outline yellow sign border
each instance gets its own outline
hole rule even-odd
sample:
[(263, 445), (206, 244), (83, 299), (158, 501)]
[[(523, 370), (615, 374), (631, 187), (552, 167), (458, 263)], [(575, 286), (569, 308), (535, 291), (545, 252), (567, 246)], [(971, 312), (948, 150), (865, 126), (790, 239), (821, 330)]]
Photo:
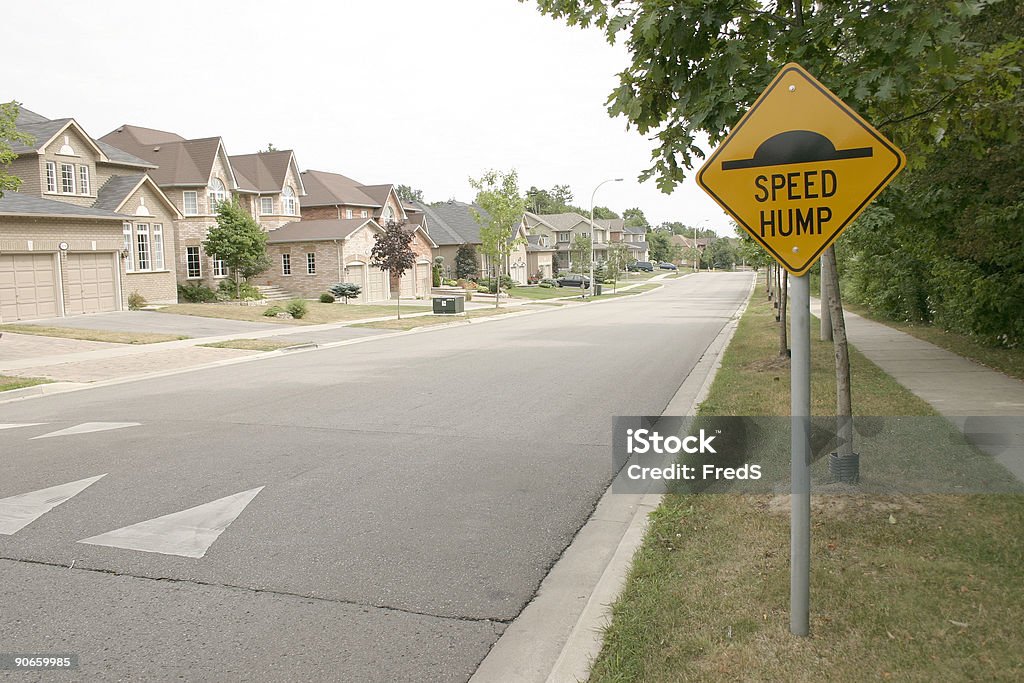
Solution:
[[(780, 71), (708, 159), (698, 172), (696, 178), (698, 185), (749, 234), (759, 243), (790, 273), (796, 276), (804, 275), (817, 261), (824, 250), (834, 243), (845, 230), (884, 189), (906, 165), (905, 154), (850, 107), (797, 63), (788, 63)], [(803, 78), (836, 106), (837, 110), (847, 115), (881, 145), (896, 156), (896, 164), (850, 215), (807, 261), (803, 269), (793, 266), (739, 216), (730, 209), (729, 205), (704, 183), (703, 176), (714, 164), (735, 134), (754, 117), (759, 107), (772, 93), (784, 77), (792, 71)]]

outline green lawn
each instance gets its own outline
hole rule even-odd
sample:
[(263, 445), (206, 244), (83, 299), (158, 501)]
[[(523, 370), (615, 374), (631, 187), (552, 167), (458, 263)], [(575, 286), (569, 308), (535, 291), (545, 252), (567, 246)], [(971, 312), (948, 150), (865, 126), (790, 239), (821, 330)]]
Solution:
[(528, 306), (518, 306), (514, 307), (507, 307), (480, 309), (473, 309), (462, 314), (448, 315), (433, 315), (356, 324), (352, 327), (360, 327), (395, 330), (408, 330), (420, 327), (462, 322), (468, 322), (472, 319), (515, 313), (524, 310), (529, 310)]
[[(329, 323), (396, 315), (395, 305), (363, 305), (336, 303), (330, 304), (308, 301), (308, 312), (302, 319), (279, 319), (262, 315), (270, 306), (240, 306), (225, 304), (177, 304), (161, 308), (159, 312), (257, 322), (265, 322), (298, 325)], [(403, 304), (403, 313), (423, 312), (429, 309), (425, 306), (414, 304)], [(283, 308), (286, 302), (282, 302), (278, 307)]]
[(41, 378), (26, 378), (0, 375), (0, 392), (18, 389), (52, 382), (52, 380)]
[(282, 342), (260, 339), (236, 339), (219, 342), (205, 344), (201, 344), (200, 346), (212, 348), (221, 348), (245, 350), (262, 351), (267, 352), (298, 345), (305, 342)]
[(188, 336), (150, 333), (124, 332), (36, 326), (30, 325), (7, 324), (0, 326), (0, 333), (5, 331), (13, 333), (102, 342), (126, 344), (146, 344), (188, 339)]
[(515, 287), (507, 291), (511, 297), (541, 300), (571, 296), (579, 293), (580, 288), (569, 288), (561, 287), (543, 288), (536, 286), (530, 287)]
[[(837, 495), (814, 498), (812, 509), (811, 638), (797, 638), (788, 632), (789, 560), (788, 502), (785, 496), (751, 495), (668, 495), (652, 516), (649, 531), (636, 555), (590, 681), (708, 681), (1021, 680), (1024, 676), (1024, 584), (1020, 579), (1024, 570), (1024, 495)], [(715, 415), (787, 415), (789, 403), (788, 361), (777, 356), (777, 325), (759, 287), (731, 345), (701, 413)], [(855, 412), (868, 415), (932, 415), (932, 410), (855, 351), (852, 355)], [(833, 414), (834, 389), (831, 348), (812, 335), (812, 410), (817, 414)]]

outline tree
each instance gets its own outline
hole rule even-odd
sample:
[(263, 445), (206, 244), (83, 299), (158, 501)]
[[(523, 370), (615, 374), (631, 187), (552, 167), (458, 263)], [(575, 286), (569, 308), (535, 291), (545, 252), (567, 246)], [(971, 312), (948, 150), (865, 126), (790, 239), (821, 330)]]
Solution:
[(589, 270), (593, 252), (590, 237), (582, 234), (577, 234), (574, 238), (570, 246), (569, 265), (570, 272), (584, 273)]
[(557, 252), (553, 252), (551, 257), (552, 267), (552, 275), (557, 276), (560, 269), (560, 260)]
[(432, 287), (440, 287), (442, 283), (444, 268), (444, 258), (441, 256), (436, 256), (433, 261), (432, 268)]
[[(375, 242), (371, 250), (371, 264), (389, 273), (390, 280), (400, 282), (402, 276), (409, 270), (414, 267), (416, 255), (411, 246), (413, 232), (405, 230), (404, 225), (394, 221), (389, 221), (381, 233), (375, 234)], [(397, 318), (400, 319), (400, 295), (395, 297), (396, 301)]]
[(455, 274), (457, 279), (464, 279), (478, 277), (480, 272), (477, 253), (474, 245), (470, 244), (463, 244), (458, 247), (455, 257)]
[(573, 200), (573, 195), (568, 185), (555, 185), (551, 190), (539, 189), (532, 185), (526, 193), (526, 202), (528, 210), (538, 214), (549, 214), (564, 213), (571, 210), (570, 205)]
[(641, 228), (649, 228), (650, 225), (643, 211), (639, 208), (631, 208), (625, 210), (622, 215), (626, 227)]
[(0, 105), (0, 197), (3, 197), (6, 191), (17, 191), (21, 185), (21, 179), (7, 172), (10, 165), (19, 156), (13, 151), (12, 143), (19, 142), (29, 146), (34, 142), (34, 138), (17, 130), (16, 123), (20, 108), (19, 103), (13, 101)]
[(617, 281), (620, 274), (625, 270), (630, 258), (628, 250), (625, 243), (621, 242), (614, 242), (609, 245), (608, 252), (608, 257), (606, 263), (607, 275), (613, 280), (613, 294), (617, 289)]
[(729, 238), (719, 238), (709, 243), (704, 253), (703, 257), (708, 266), (715, 269), (731, 269), (734, 265), (737, 259), (737, 251), (735, 246)]
[(260, 151), (264, 153), (276, 152), (279, 151), (276, 147), (271, 141), (270, 143), (268, 143), (266, 148)]
[(423, 192), (418, 189), (414, 189), (408, 185), (401, 184), (395, 186), (395, 191), (400, 200), (407, 203), (416, 202), (423, 202), (424, 200)]
[(270, 267), (270, 260), (266, 250), (267, 234), (248, 212), (243, 209), (233, 197), (217, 205), (216, 227), (211, 228), (202, 246), (207, 253), (216, 259), (222, 260), (232, 272), (235, 281), (236, 297), (240, 299), (241, 279), (247, 280)]
[(352, 299), (357, 298), (361, 292), (361, 286), (354, 283), (343, 282), (333, 285), (330, 290), (333, 296), (338, 299), (343, 299), (346, 304)]
[(499, 307), (501, 271), (503, 261), (514, 247), (524, 243), (525, 239), (515, 237), (518, 228), (521, 224), (526, 207), (526, 202), (519, 191), (517, 174), (514, 169), (506, 173), (493, 170), (485, 171), (479, 179), (469, 178), (470, 185), (477, 191), (475, 202), (481, 210), (472, 209), (473, 216), (480, 226), (481, 252), (488, 258), (492, 265), (495, 284), (495, 307)]
[(647, 240), (651, 260), (657, 262), (670, 262), (679, 259), (681, 255), (682, 249), (679, 245), (673, 243), (671, 234), (663, 231), (653, 231), (647, 233)]

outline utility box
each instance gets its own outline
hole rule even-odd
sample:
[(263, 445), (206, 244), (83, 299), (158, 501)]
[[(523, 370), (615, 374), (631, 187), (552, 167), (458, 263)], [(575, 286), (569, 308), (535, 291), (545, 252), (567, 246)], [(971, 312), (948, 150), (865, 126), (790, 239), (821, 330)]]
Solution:
[(436, 297), (432, 298), (433, 304), (433, 314), (455, 314), (464, 312), (464, 297), (450, 296)]
[(602, 284), (600, 283), (596, 283), (593, 285), (594, 289), (594, 296), (598, 296), (602, 295)]

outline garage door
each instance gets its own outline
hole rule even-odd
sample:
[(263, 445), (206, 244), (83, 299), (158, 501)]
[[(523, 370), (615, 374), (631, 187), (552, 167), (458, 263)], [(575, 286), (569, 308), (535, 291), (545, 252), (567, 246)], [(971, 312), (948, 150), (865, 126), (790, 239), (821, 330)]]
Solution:
[(378, 302), (386, 300), (386, 294), (388, 290), (386, 284), (387, 274), (378, 268), (369, 268), (367, 273), (368, 281), (368, 300), (372, 302)]
[(415, 269), (411, 269), (402, 276), (400, 284), (400, 296), (407, 298), (415, 298)]
[(432, 285), (431, 264), (417, 264), (417, 278), (418, 285), (416, 295), (423, 297), (429, 297)]
[(65, 307), (67, 315), (102, 312), (117, 310), (117, 302), (114, 269), (115, 255), (110, 253), (69, 253), (66, 258), (64, 275), (66, 296)]
[(8, 321), (59, 316), (57, 298), (56, 274), (54, 267), (54, 256), (50, 254), (10, 254), (0, 256), (0, 320)]
[(368, 294), (366, 284), (365, 276), (366, 268), (362, 265), (350, 265), (345, 269), (347, 270), (346, 281), (360, 286), (360, 292), (359, 296), (352, 300), (356, 303), (366, 303)]

